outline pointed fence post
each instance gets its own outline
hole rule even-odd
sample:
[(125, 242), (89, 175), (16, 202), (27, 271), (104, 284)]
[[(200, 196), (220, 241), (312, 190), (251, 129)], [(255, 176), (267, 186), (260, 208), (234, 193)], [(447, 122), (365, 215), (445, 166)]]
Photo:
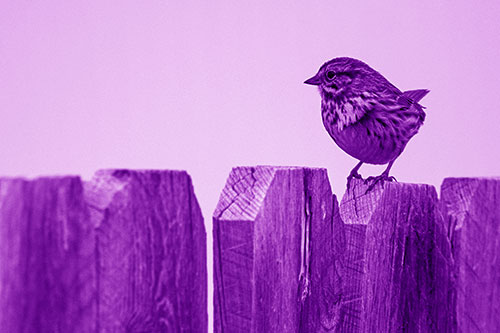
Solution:
[(332, 195), (326, 170), (288, 167), (239, 167), (232, 170), (213, 216), (214, 254), (214, 332), (327, 332), (335, 328), (340, 318), (341, 277), (342, 225), (339, 218), (336, 200)]
[(370, 192), (366, 194), (367, 186), (360, 180), (354, 180), (352, 189), (345, 194), (340, 205), (340, 214), (345, 225), (346, 241), (345, 269), (343, 278), (345, 282), (342, 298), (342, 312), (344, 317), (341, 332), (454, 332), (454, 320), (451, 305), (451, 297), (453, 286), (450, 276), (452, 268), (451, 252), (442, 218), (439, 211), (436, 191), (433, 186), (401, 183), (385, 183), (383, 187), (378, 185)]
[(127, 332), (207, 332), (206, 234), (200, 209), (196, 200), (189, 175), (182, 171), (154, 171), (104, 170), (96, 173), (95, 177), (85, 185), (86, 199), (90, 206), (91, 220), (96, 229), (96, 269), (99, 286), (97, 315), (98, 329), (104, 332), (122, 331)]

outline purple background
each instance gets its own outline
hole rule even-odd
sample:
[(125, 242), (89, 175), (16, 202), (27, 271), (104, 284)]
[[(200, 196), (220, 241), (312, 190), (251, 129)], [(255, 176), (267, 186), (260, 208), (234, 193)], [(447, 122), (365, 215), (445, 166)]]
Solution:
[[(439, 185), (445, 176), (498, 176), (500, 115), (500, 1), (457, 1), (446, 5), (431, 1), (381, 1), (373, 2), (345, 1), (312, 1), (295, 4), (285, 1), (262, 1), (243, 4), (232, 1), (162, 1), (81, 2), (71, 1), (3, 1), (0, 12), (0, 175), (81, 174), (89, 178), (96, 169), (107, 167), (186, 169), (190, 173), (211, 235), (211, 215), (232, 166), (262, 164), (328, 167), (334, 192), (341, 195), (345, 187), (345, 178), (356, 161), (344, 153), (332, 142), (321, 123), (319, 94), (316, 89), (301, 83), (314, 74), (323, 62), (337, 56), (357, 57), (378, 70), (402, 90), (428, 88), (432, 92), (421, 101), (427, 108), (427, 119), (419, 134), (413, 138), (392, 169), (399, 181)], [(381, 173), (383, 167), (363, 167), (361, 172), (364, 176)], [(209, 258), (209, 293), (211, 297), (211, 262)]]

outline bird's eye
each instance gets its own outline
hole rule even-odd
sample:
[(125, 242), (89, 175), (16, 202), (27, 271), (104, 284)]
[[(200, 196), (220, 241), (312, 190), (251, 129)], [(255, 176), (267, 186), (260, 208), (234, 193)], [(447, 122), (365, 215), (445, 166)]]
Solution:
[(335, 73), (332, 71), (328, 71), (326, 74), (326, 76), (328, 80), (332, 80), (335, 76)]

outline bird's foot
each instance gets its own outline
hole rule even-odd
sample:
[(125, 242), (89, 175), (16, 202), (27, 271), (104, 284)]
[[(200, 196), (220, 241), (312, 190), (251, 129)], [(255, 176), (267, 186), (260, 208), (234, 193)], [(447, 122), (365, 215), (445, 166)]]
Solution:
[(347, 178), (347, 191), (349, 191), (351, 182), (353, 178), (360, 179), (364, 180), (363, 179), (362, 176), (356, 171), (352, 170)]
[(393, 182), (391, 181), (397, 182), (396, 178), (385, 173), (380, 174), (382, 175), (376, 176), (371, 176), (367, 178), (364, 182), (366, 184), (371, 182), (370, 186), (367, 189), (365, 193), (366, 194), (371, 191), (375, 187), (377, 183), (381, 182), (383, 187), (383, 183), (384, 181)]

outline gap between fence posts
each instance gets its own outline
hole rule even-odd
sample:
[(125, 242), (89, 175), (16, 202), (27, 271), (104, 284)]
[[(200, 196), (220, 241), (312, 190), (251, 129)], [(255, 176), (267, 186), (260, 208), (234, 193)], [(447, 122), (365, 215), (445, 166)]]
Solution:
[(453, 298), (454, 286), (452, 253), (445, 223), (434, 187), (427, 185), (392, 183), (376, 186), (373, 191), (366, 193), (368, 186), (358, 179), (352, 182), (353, 187), (343, 198), (339, 208), (335, 197), (331, 192), (326, 170), (294, 167), (259, 167), (235, 167), (228, 178), (213, 216), (214, 262), (214, 332), (366, 332), (430, 331), (451, 332), (456, 330)]

